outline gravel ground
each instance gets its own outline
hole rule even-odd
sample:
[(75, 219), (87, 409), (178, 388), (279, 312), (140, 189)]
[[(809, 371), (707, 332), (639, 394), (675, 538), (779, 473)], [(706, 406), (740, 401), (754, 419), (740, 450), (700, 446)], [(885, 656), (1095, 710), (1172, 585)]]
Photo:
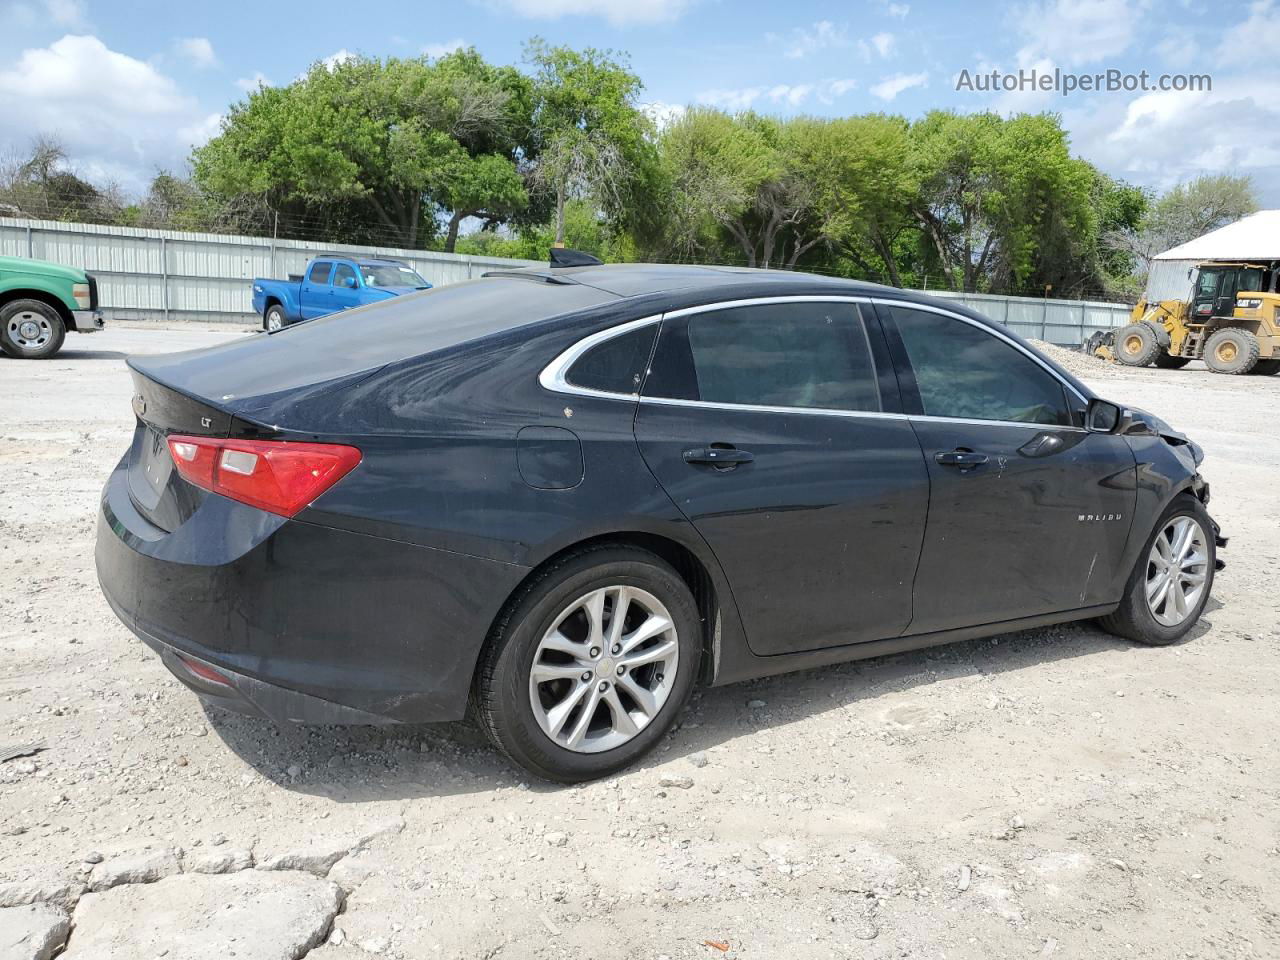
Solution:
[(239, 333), (116, 328), (90, 338), (75, 336), (55, 361), (0, 364), (0, 747), (38, 740), (44, 751), (0, 763), (0, 958), (48, 956), (71, 931), (67, 957), (237, 957), (696, 958), (1280, 957), (1279, 807), (1280, 669), (1274, 572), (1279, 561), (1280, 378), (1213, 376), (1195, 365), (1180, 371), (1115, 369), (1074, 357), (1105, 397), (1154, 410), (1205, 446), (1215, 515), (1232, 541), (1207, 614), (1188, 642), (1164, 650), (1131, 646), (1084, 624), (1040, 630), (700, 692), (660, 750), (637, 768), (605, 781), (568, 789), (523, 781), (468, 726), (288, 730), (202, 708), (113, 617), (96, 588), (92, 551), (98, 489), (127, 444), (132, 419), (123, 356), (217, 343)]

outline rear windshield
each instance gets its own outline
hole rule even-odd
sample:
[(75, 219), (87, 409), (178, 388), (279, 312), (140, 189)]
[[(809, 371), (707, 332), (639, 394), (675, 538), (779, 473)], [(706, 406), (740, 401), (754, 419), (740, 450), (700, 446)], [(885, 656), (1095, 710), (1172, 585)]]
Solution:
[(438, 350), (617, 299), (614, 295), (586, 285), (545, 283), (515, 278), (484, 278), (452, 284), (292, 325), (279, 332), (239, 339), (229, 344), (199, 351), (137, 359), (133, 366), (162, 383), (178, 384), (184, 392), (199, 397), (244, 398), (330, 381)]

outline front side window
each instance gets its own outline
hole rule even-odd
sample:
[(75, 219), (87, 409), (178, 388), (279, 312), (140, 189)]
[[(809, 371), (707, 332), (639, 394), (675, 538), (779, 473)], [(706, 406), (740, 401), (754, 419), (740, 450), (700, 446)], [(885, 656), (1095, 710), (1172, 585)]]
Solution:
[(354, 287), (356, 276), (354, 269), (349, 264), (339, 263), (335, 268), (333, 278), (333, 285), (337, 287)]
[(308, 274), (308, 281), (314, 284), (327, 284), (332, 263), (324, 261), (320, 261), (313, 264)]
[(844, 302), (787, 302), (751, 305), (709, 311), (664, 324), (644, 392), (645, 396), (739, 405), (879, 412), (881, 404), (866, 327), (857, 304)]
[(925, 416), (1067, 425), (1073, 423), (1062, 383), (1033, 359), (1003, 340), (973, 324), (942, 314), (893, 306), (887, 310), (899, 333), (911, 363)]

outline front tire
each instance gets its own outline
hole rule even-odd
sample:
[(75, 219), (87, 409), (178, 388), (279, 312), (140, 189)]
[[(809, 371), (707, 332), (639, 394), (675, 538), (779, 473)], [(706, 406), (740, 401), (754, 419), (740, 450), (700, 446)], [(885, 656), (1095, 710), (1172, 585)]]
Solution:
[(274, 331), (282, 329), (288, 324), (282, 307), (278, 305), (272, 305), (264, 312), (263, 329), (267, 331)]
[(1117, 359), (1125, 365), (1140, 367), (1150, 365), (1160, 353), (1161, 349), (1155, 330), (1148, 323), (1136, 323), (1125, 327), (1116, 334), (1114, 352)]
[(18, 359), (47, 359), (55, 355), (61, 348), (65, 340), (66, 328), (63, 319), (53, 307), (39, 300), (22, 299), (13, 301), (0, 308), (0, 346), (6, 354)]
[(1122, 601), (1115, 612), (1099, 619), (1099, 624), (1109, 632), (1147, 645), (1162, 646), (1175, 643), (1185, 635), (1198, 620), (1210, 595), (1215, 574), (1216, 546), (1214, 527), (1204, 506), (1191, 494), (1180, 494), (1166, 509), (1148, 539), (1127, 583)]
[(687, 701), (698, 673), (701, 652), (699, 612), (688, 586), (671, 566), (654, 554), (636, 548), (604, 545), (579, 551), (551, 564), (513, 598), (496, 626), (479, 662), (473, 692), (477, 716), (491, 740), (510, 760), (542, 779), (573, 784), (605, 776), (634, 763), (664, 736)]

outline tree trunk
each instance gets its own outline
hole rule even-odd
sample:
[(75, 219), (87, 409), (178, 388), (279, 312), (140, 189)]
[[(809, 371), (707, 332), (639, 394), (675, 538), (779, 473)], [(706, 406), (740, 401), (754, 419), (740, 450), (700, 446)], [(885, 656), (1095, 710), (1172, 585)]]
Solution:
[(564, 220), (565, 200), (565, 185), (563, 179), (557, 182), (555, 246), (563, 248), (564, 244), (565, 224)]
[(892, 243), (876, 228), (872, 233), (872, 246), (880, 256), (885, 265), (891, 284), (896, 287), (902, 287), (900, 275), (892, 247)]
[(461, 221), (471, 214), (469, 211), (458, 210), (454, 212), (449, 221), (447, 233), (443, 248), (445, 253), (453, 253), (455, 249)]

